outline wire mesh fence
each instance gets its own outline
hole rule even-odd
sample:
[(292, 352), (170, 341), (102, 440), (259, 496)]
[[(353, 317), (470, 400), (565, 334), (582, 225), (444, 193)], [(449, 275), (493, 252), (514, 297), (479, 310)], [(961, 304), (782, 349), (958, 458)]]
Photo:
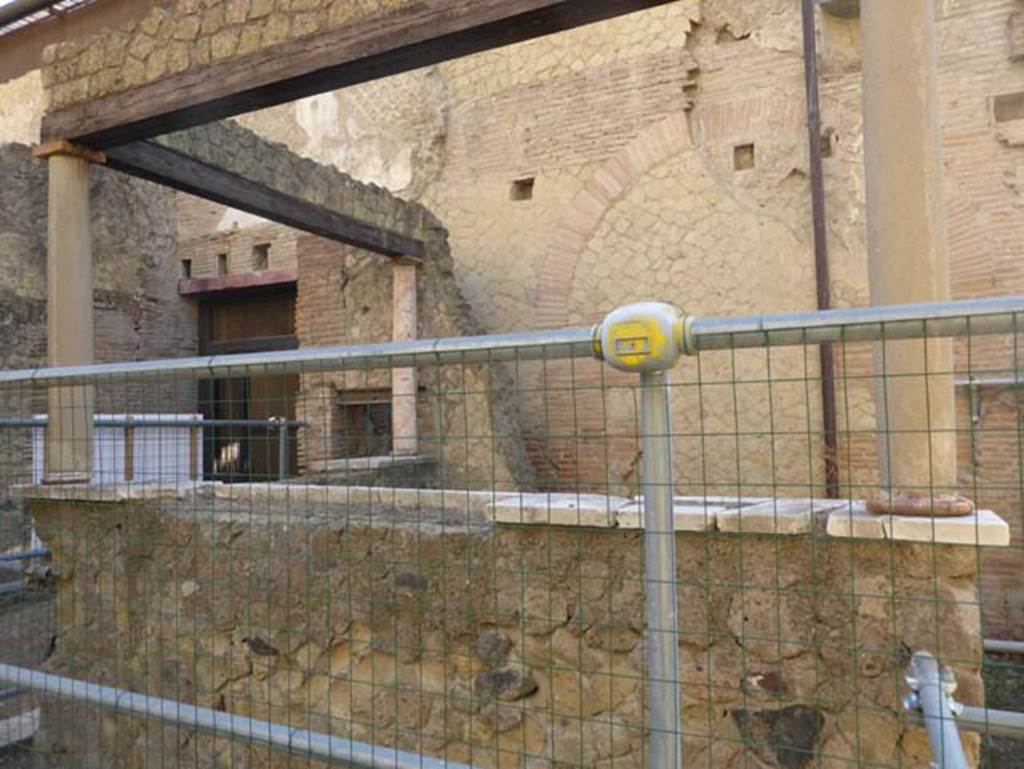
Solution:
[[(906, 677), (914, 653), (929, 652), (951, 671), (973, 726), (943, 716), (941, 735), (957, 734), (968, 766), (1004, 767), (1017, 728), (999, 712), (1021, 709), (1022, 658), (984, 654), (983, 638), (1020, 639), (1024, 631), (1019, 324), (1024, 300), (989, 301), (765, 318), (685, 320), (668, 341), (692, 353), (665, 376), (610, 367), (593, 353), (639, 368), (657, 345), (640, 316), (603, 337), (590, 329), (0, 374), (0, 741), (10, 760), (45, 766), (259, 766), (700, 767), (954, 767), (951, 756), (935, 754)], [(838, 407), (836, 435), (823, 430), (819, 346), (831, 344)], [(830, 493), (829, 466), (838, 469), (838, 496)]]

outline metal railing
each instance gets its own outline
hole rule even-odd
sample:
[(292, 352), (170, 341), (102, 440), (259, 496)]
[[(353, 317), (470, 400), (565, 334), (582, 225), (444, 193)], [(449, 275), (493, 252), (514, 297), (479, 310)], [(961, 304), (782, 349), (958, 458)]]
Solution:
[[(189, 441), (189, 475), (192, 480), (198, 480), (202, 474), (200, 458), (200, 438), (202, 431), (223, 428), (265, 429), (276, 433), (278, 472), (279, 479), (288, 478), (291, 471), (289, 464), (289, 435), (292, 430), (308, 426), (305, 422), (278, 417), (266, 419), (220, 419), (197, 416), (193, 418), (172, 418), (118, 417), (107, 415), (95, 415), (93, 421), (94, 427), (123, 428), (124, 474), (123, 481), (128, 482), (134, 481), (135, 430), (146, 428), (188, 428), (190, 432)], [(18, 428), (34, 429), (45, 428), (48, 422), (47, 414), (32, 417), (0, 418), (0, 430)]]
[[(231, 615), (205, 618), (235, 623), (212, 639), (178, 641), (192, 656), (192, 687), (221, 704), (211, 708), (0, 663), (0, 682), (60, 698), (352, 766), (463, 766), (511, 755), (578, 767), (641, 753), (650, 767), (682, 767), (683, 750), (721, 752), (748, 750), (775, 761), (827, 750), (800, 735), (822, 733), (823, 712), (890, 712), (891, 704), (859, 701), (861, 667), (851, 667), (849, 687), (824, 696), (787, 683), (794, 661), (812, 656), (814, 676), (828, 676), (820, 655), (862, 655), (869, 679), (873, 658), (899, 655), (899, 611), (916, 612), (914, 601), (934, 604), (936, 620), (964, 578), (963, 565), (942, 548), (939, 519), (931, 521), (932, 567), (907, 590), (898, 564), (927, 571), (910, 546), (900, 552), (893, 517), (867, 518), (853, 498), (826, 506), (827, 523), (848, 524), (853, 550), (829, 549), (813, 463), (816, 436), (809, 402), (814, 374), (798, 349), (833, 342), (843, 367), (846, 472), (860, 472), (854, 442), (888, 437), (853, 421), (867, 401), (852, 387), (877, 384), (883, 374), (851, 364), (857, 344), (1004, 335), (1014, 358), (1024, 297), (924, 305), (732, 318), (684, 318), (657, 304), (627, 308), (596, 327), (187, 359), (0, 372), (0, 394), (146, 383), (155, 390), (177, 380), (299, 374), (305, 393), (351, 386), (342, 374), (371, 390), (374, 370), (418, 366), (433, 373), (419, 399), (437, 430), (431, 444), (440, 468), (436, 484), (394, 489), (245, 488), (159, 504), (158, 514), (193, 527), (187, 536), (154, 527), (156, 541), (128, 543), (147, 552), (192, 552), (198, 565), (212, 549), (211, 564), (154, 595), (151, 622), (196, 622), (183, 606), (197, 594)], [(251, 578), (301, 580), (312, 577), (283, 598), (308, 607), (325, 585), (324, 600), (351, 598), (350, 617), (320, 641), (308, 620), (299, 643), (277, 625), (295, 620), (294, 607), (266, 604), (274, 620), (240, 617), (235, 605), (274, 592)], [(934, 657), (918, 654), (912, 680), (939, 766), (965, 766), (958, 732)], [(628, 539), (610, 543), (587, 531), (582, 508), (604, 505), (609, 531), (625, 527), (628, 501), (644, 528), (641, 589), (630, 593)], [(518, 512), (524, 524), (544, 517), (563, 528), (487, 544), (493, 563), (444, 536), (483, 536)], [(321, 402), (302, 404), (310, 415), (279, 427), (302, 429), (306, 463), (344, 422)], [(502, 469), (520, 455), (553, 473), (577, 472), (570, 499), (554, 501), (557, 484), (534, 478), (532, 490)], [(802, 450), (808, 469), (806, 519), (785, 519), (786, 490), (801, 487), (780, 469)], [(724, 689), (730, 728), (716, 721), (687, 725), (691, 697), (713, 699)], [(610, 477), (611, 454), (625, 441), (636, 447), (636, 493), (615, 496), (632, 476)], [(279, 529), (274, 549), (246, 540), (246, 551), (234, 552), (229, 543), (255, 521)], [(544, 429), (532, 432), (505, 421), (505, 398), (529, 404)], [(119, 601), (114, 591), (79, 584), (66, 600), (95, 600), (100, 618)], [(74, 654), (96, 654), (89, 628), (73, 624), (63, 629)], [(801, 583), (786, 570), (822, 559), (803, 579), (840, 580), (845, 556), (851, 583)], [(268, 713), (279, 696), (286, 719), (256, 718), (256, 687), (266, 687)], [(458, 631), (475, 639), (461, 660), (458, 636), (443, 635), (469, 615), (479, 623)], [(597, 500), (582, 467), (605, 468), (604, 494)], [(336, 720), (375, 739), (332, 736)], [(704, 616), (703, 632), (679, 622), (679, 610)], [(618, 669), (631, 666), (647, 688), (642, 697)], [(697, 362), (677, 381), (669, 373), (684, 354)], [(736, 666), (739, 686), (715, 677), (722, 664)], [(841, 640), (860, 623), (869, 628), (869, 641)], [(676, 551), (678, 531), (707, 539)], [(671, 395), (692, 411), (681, 429)], [(53, 552), (87, 559), (69, 539)], [(428, 687), (424, 659), (445, 669)], [(236, 573), (223, 565), (224, 550), (244, 562)], [(866, 740), (848, 761), (871, 763)], [(850, 622), (829, 624), (828, 612), (852, 611)], [(766, 561), (775, 569), (752, 580), (747, 571)], [(915, 376), (952, 378), (957, 370), (925, 370)], [(327, 569), (339, 541), (348, 560)], [(458, 608), (479, 588), (496, 594)], [(595, 434), (603, 441), (590, 460), (584, 450)], [(981, 516), (965, 524), (981, 543)], [(807, 538), (783, 542), (783, 525)], [(774, 355), (800, 368), (779, 373)], [(596, 356), (625, 375), (583, 361)], [(0, 420), (0, 428), (29, 426), (14, 418)], [(217, 581), (218, 567), (242, 583)], [(346, 543), (365, 524), (368, 539)], [(613, 410), (630, 401), (637, 407), (623, 416)], [(777, 406), (781, 390), (798, 405)], [(452, 737), (447, 719), (465, 719)], [(320, 537), (343, 519), (329, 544)], [(472, 405), (493, 392), (498, 403)], [(290, 724), (303, 704), (302, 728)], [(644, 665), (629, 657), (642, 647)], [(409, 753), (395, 745), (425, 744)], [(503, 579), (519, 586), (505, 594)], [(441, 757), (455, 743), (456, 758)], [(319, 718), (326, 728), (304, 728)]]

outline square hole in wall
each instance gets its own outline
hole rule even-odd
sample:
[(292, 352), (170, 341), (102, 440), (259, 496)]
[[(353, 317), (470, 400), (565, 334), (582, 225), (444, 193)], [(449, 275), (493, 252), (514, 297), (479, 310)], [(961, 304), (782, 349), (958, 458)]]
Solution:
[(335, 416), (333, 441), (337, 457), (356, 457), (383, 456), (391, 453), (393, 441), (391, 392), (387, 390), (373, 391), (343, 391), (339, 394)]
[(513, 181), (510, 192), (510, 199), (514, 201), (527, 201), (532, 199), (535, 185), (535, 177), (527, 177)]
[(1007, 122), (1024, 119), (1024, 92), (1009, 93), (993, 97), (993, 114), (996, 122)]
[(751, 143), (735, 146), (733, 158), (734, 166), (734, 170), (739, 171), (753, 169), (755, 166), (755, 145)]
[(253, 269), (257, 271), (262, 271), (268, 269), (269, 263), (270, 243), (257, 244), (252, 247)]
[(181, 259), (181, 278), (186, 280), (192, 277), (192, 259)]
[(836, 139), (836, 135), (834, 129), (828, 128), (823, 133), (821, 137), (821, 156), (824, 158), (831, 158), (833, 155), (833, 150)]
[(228, 274), (228, 254), (224, 253), (217, 254), (216, 260), (217, 276), (224, 276)]

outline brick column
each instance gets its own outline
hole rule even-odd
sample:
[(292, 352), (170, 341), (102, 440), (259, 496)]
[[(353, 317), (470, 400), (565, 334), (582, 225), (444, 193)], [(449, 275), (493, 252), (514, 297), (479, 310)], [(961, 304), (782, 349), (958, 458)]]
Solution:
[[(417, 378), (415, 368), (392, 369), (392, 420), (393, 454), (397, 456), (415, 456), (418, 452), (417, 417), (416, 399), (417, 395)], [(393, 262), (393, 341), (405, 341), (417, 338), (417, 264), (411, 261), (397, 260)]]
[[(875, 305), (949, 300), (950, 294), (940, 126), (937, 95), (937, 52), (934, 0), (870, 1), (861, 4), (863, 53), (864, 142), (867, 212), (867, 236), (871, 298)], [(955, 493), (957, 466), (951, 341), (937, 340), (879, 344), (876, 351), (876, 374), (886, 376), (876, 387), (882, 485), (893, 492), (894, 498), (882, 493), (878, 511), (900, 511), (893, 501), (896, 495), (912, 501), (917, 496), (916, 510), (928, 514), (943, 512), (931, 502), (939, 495)]]
[[(65, 143), (42, 147), (37, 155), (47, 159), (49, 175), (48, 186), (48, 249), (47, 272), (48, 362), (52, 367), (93, 363), (93, 268), (91, 246), (89, 184), (90, 154)], [(88, 483), (91, 479), (91, 466), (94, 392), (92, 386), (50, 388), (48, 395), (48, 422), (45, 442), (44, 483)]]

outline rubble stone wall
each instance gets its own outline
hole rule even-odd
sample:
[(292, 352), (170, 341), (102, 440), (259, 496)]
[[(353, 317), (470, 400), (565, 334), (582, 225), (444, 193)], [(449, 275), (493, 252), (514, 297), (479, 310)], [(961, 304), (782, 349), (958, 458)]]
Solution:
[[(328, 506), (297, 491), (287, 505), (221, 493), (193, 498), (109, 503), (35, 501), (32, 506), (40, 533), (53, 549), (57, 584), (57, 642), (46, 669), (88, 680), (486, 767), (644, 767), (644, 636), (642, 531), (491, 525), (472, 502), (452, 491), (448, 507), (391, 505), (385, 489), (372, 501)], [(778, 537), (705, 533), (677, 535), (684, 737), (687, 762), (718, 767), (841, 767), (857, 761), (881, 767), (927, 765), (927, 735), (906, 725), (899, 705), (908, 650), (930, 649), (956, 668), (962, 702), (981, 704), (979, 619), (973, 549), (827, 539), (813, 535)], [(92, 711), (71, 719), (72, 706), (46, 705), (41, 738), (48, 766), (140, 765), (170, 754), (184, 766), (314, 766), (318, 764), (139, 719)], [(972, 761), (977, 762), (977, 741), (966, 735)]]

